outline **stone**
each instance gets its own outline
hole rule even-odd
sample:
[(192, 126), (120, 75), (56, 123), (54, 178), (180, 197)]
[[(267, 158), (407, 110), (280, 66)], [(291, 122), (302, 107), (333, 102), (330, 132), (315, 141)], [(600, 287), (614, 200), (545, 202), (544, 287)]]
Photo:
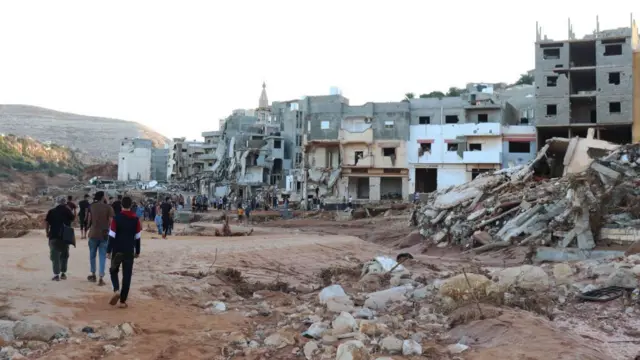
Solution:
[[(477, 210), (468, 215), (467, 220), (468, 221), (472, 221), (476, 220), (482, 216), (486, 213), (486, 211), (483, 207), (482, 209)], [(489, 235), (489, 239), (490, 241), (490, 237)]]
[(376, 310), (385, 309), (389, 303), (405, 301), (406, 299), (405, 294), (409, 291), (413, 289), (413, 286), (409, 285), (395, 287), (389, 289), (368, 294), (364, 304), (365, 307)]
[(332, 325), (333, 330), (332, 333), (334, 335), (338, 335), (347, 333), (352, 332), (357, 330), (357, 323), (354, 317), (350, 314), (346, 312), (343, 312), (333, 320)]
[(600, 329), (607, 333), (611, 334), (611, 333), (615, 332), (615, 328), (612, 326), (608, 324), (602, 324), (600, 327)]
[(124, 323), (120, 325), (120, 328), (122, 332), (125, 336), (130, 336), (135, 334), (135, 331), (132, 325), (128, 323)]
[(459, 354), (469, 349), (469, 346), (462, 344), (458, 343), (447, 346), (447, 350), (452, 354)]
[(339, 285), (336, 284), (323, 288), (319, 294), (319, 299), (321, 304), (326, 304), (329, 299), (336, 298), (341, 298), (348, 297), (343, 288)]
[(319, 348), (316, 342), (312, 341), (309, 341), (304, 345), (303, 352), (307, 360), (312, 360), (314, 354)]
[(422, 353), (422, 349), (421, 345), (417, 342), (413, 340), (404, 340), (403, 342), (402, 349), (402, 353), (404, 356), (417, 355), (421, 355)]
[(273, 347), (279, 349), (283, 348), (289, 345), (295, 345), (295, 339), (287, 333), (283, 333), (277, 332), (267, 337), (264, 342), (265, 346)]
[(211, 301), (204, 305), (208, 308), (205, 309), (205, 313), (208, 314), (216, 314), (224, 312), (227, 310), (226, 304), (224, 302), (216, 301)]
[(327, 300), (326, 305), (328, 311), (336, 313), (346, 312), (350, 312), (354, 310), (354, 303), (349, 298), (345, 297), (334, 297), (336, 298), (331, 298)]
[(13, 332), (15, 339), (24, 340), (38, 340), (47, 342), (57, 338), (69, 336), (69, 330), (65, 327), (52, 320), (40, 317), (40, 316), (33, 315), (24, 318), (16, 322), (13, 328)]
[(369, 352), (365, 346), (361, 341), (357, 340), (350, 340), (340, 345), (337, 350), (336, 356), (335, 360), (369, 360), (370, 358)]
[(340, 340), (335, 336), (329, 334), (325, 334), (322, 338), (322, 343), (327, 345), (331, 345), (334, 344)]
[(108, 354), (111, 353), (115, 352), (117, 349), (117, 347), (113, 345), (109, 344), (103, 346), (103, 351)]
[(374, 317), (373, 311), (365, 307), (364, 308), (358, 309), (355, 314), (354, 317), (358, 319), (373, 319)]
[(625, 268), (618, 268), (607, 278), (606, 282), (606, 286), (617, 286), (632, 289), (638, 288), (638, 282), (636, 276), (631, 269)]
[(0, 359), (12, 359), (16, 354), (20, 354), (18, 350), (10, 346), (5, 346), (0, 349)]
[(28, 349), (33, 350), (45, 350), (49, 348), (49, 345), (45, 342), (44, 341), (30, 340), (31, 341), (27, 341), (26, 346)]
[(549, 278), (548, 276), (541, 267), (529, 265), (523, 265), (521, 266), (506, 268), (499, 271), (497, 275), (498, 279), (498, 285), (502, 288), (516, 287), (519, 288), (529, 290), (541, 291), (549, 288)]
[(10, 342), (14, 341), (15, 337), (14, 338), (13, 327), (15, 326), (15, 322), (7, 320), (0, 320), (0, 342), (10, 343)]
[(425, 286), (416, 289), (412, 292), (410, 297), (415, 300), (420, 300), (424, 299), (428, 296), (432, 295), (432, 288)]
[(119, 327), (111, 327), (106, 329), (103, 335), (104, 340), (112, 341), (121, 339), (123, 336), (123, 334)]
[(557, 285), (568, 284), (570, 283), (570, 279), (574, 272), (573, 268), (569, 264), (565, 263), (559, 263), (554, 265), (553, 270), (553, 274)]
[(403, 344), (403, 340), (398, 339), (394, 336), (388, 336), (384, 338), (383, 338), (380, 343), (380, 347), (384, 350), (391, 353), (398, 353), (402, 352)]
[(615, 269), (615, 264), (611, 263), (612, 262), (608, 262), (606, 263), (598, 264), (594, 266), (589, 267), (587, 271), (587, 276), (590, 277), (601, 277), (608, 276), (614, 272), (616, 268)]
[(464, 274), (459, 274), (447, 279), (440, 285), (439, 292), (441, 295), (449, 297), (453, 299), (460, 299), (468, 295), (470, 296), (472, 291), (476, 294), (482, 294), (486, 293), (486, 290), (491, 283), (491, 280), (484, 275), (472, 273), (466, 273), (466, 278)]
[(360, 321), (359, 332), (371, 336), (379, 336), (389, 332), (388, 328), (385, 324), (368, 321)]
[(316, 322), (318, 323), (313, 323), (302, 335), (308, 338), (312, 338), (317, 339), (321, 338), (326, 332), (328, 328), (327, 324), (323, 322)]
[(477, 231), (472, 235), (474, 240), (483, 245), (490, 244), (493, 240), (491, 235), (485, 231)]

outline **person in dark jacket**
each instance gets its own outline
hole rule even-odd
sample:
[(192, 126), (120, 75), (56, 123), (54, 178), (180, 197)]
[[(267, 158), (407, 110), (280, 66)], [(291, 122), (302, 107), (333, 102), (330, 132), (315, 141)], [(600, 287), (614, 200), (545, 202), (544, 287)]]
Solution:
[[(107, 251), (107, 258), (111, 259), (110, 273), (114, 294), (110, 301), (110, 305), (115, 305), (119, 302), (119, 307), (123, 308), (127, 307), (127, 299), (131, 282), (134, 259), (140, 255), (141, 245), (140, 243), (142, 227), (139, 218), (131, 211), (132, 201), (130, 197), (127, 196), (122, 199), (122, 211), (115, 216), (111, 223), (109, 234), (109, 241)], [(121, 265), (122, 267), (122, 286), (120, 286), (118, 274)]]
[(45, 228), (47, 237), (49, 241), (50, 255), (54, 276), (52, 279), (53, 281), (66, 280), (67, 265), (69, 256), (69, 245), (64, 242), (62, 234), (65, 226), (70, 226), (74, 219), (74, 215), (67, 205), (67, 200), (64, 196), (57, 199), (58, 206), (48, 211), (45, 221)]

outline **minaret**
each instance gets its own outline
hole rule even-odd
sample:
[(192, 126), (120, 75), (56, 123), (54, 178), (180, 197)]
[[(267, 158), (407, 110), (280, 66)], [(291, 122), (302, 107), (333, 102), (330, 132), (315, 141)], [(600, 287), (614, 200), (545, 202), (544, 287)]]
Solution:
[(262, 87), (262, 91), (259, 100), (259, 106), (257, 110), (257, 115), (260, 121), (264, 123), (268, 121), (270, 112), (268, 99), (266, 91), (266, 84), (267, 83), (263, 82)]

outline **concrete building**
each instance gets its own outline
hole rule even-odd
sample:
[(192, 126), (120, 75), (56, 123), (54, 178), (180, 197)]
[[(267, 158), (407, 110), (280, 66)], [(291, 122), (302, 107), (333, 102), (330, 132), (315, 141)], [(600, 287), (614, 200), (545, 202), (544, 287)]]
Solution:
[(151, 180), (151, 160), (153, 144), (151, 140), (147, 139), (130, 139), (126, 138), (121, 141), (121, 144), (118, 160), (118, 181), (128, 181), (132, 180), (147, 181)]
[(167, 181), (179, 181), (186, 180), (204, 170), (204, 160), (200, 159), (200, 157), (204, 152), (203, 143), (195, 141), (188, 141), (184, 138), (173, 138), (169, 153), (169, 158), (167, 168)]
[(500, 94), (496, 93), (485, 84), (469, 84), (464, 94), (459, 97), (429, 98), (410, 100), (411, 121), (407, 148), (410, 178), (409, 192), (429, 192), (465, 183), (473, 179), (480, 173), (528, 162), (536, 154), (534, 119), (530, 111), (533, 107), (533, 86), (511, 91), (507, 89)]
[(203, 169), (205, 172), (209, 172), (213, 171), (214, 166), (218, 159), (216, 155), (217, 149), (222, 137), (222, 131), (209, 131), (207, 132), (203, 132), (202, 135), (204, 139), (204, 142), (202, 146), (204, 153), (198, 157), (204, 162)]
[(556, 136), (570, 138), (576, 136), (586, 137), (588, 127), (596, 130), (596, 138), (618, 143), (626, 143), (632, 141), (634, 78), (633, 57), (638, 45), (638, 31), (635, 21), (631, 20), (630, 27), (611, 30), (601, 30), (597, 22), (594, 32), (580, 39), (576, 38), (569, 21), (568, 36), (566, 40), (552, 40), (543, 35), (540, 26), (536, 30), (535, 60), (536, 107), (538, 140), (539, 147), (549, 138)]
[(151, 152), (151, 180), (161, 181), (162, 182), (166, 181), (167, 177), (167, 171), (169, 156), (169, 148), (165, 148), (161, 149), (153, 148)]

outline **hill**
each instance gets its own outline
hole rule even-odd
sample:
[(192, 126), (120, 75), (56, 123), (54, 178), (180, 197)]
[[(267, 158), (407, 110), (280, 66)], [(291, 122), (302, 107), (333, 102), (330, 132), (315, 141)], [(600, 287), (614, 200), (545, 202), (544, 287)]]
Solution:
[(88, 163), (102, 162), (110, 160), (116, 162), (121, 140), (126, 137), (130, 138), (134, 137), (147, 138), (153, 141), (155, 147), (162, 147), (168, 143), (169, 139), (149, 128), (136, 122), (68, 113), (27, 105), (0, 105), (0, 134), (11, 134), (21, 137), (27, 136), (44, 143), (53, 143), (79, 150), (87, 155)]
[(79, 174), (84, 167), (83, 163), (78, 157), (75, 152), (66, 147), (53, 144), (48, 145), (27, 137), (18, 137), (11, 135), (0, 135), (0, 169), (5, 168), (9, 168), (19, 171), (46, 171), (53, 175), (58, 173)]

